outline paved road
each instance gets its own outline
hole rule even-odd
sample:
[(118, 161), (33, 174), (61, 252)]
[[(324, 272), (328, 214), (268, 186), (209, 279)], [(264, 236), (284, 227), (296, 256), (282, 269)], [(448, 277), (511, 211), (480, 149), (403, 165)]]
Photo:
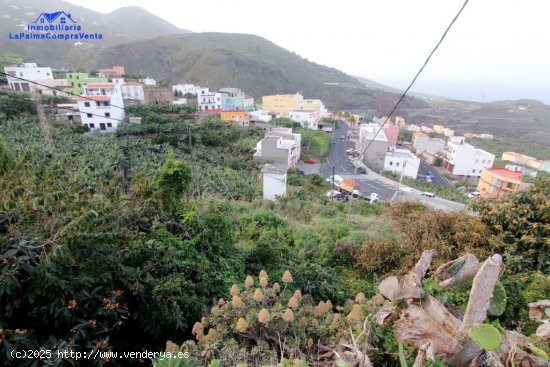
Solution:
[[(374, 192), (386, 200), (417, 200), (432, 207), (446, 211), (459, 211), (465, 208), (463, 204), (457, 203), (438, 197), (432, 198), (421, 196), (419, 190), (405, 188), (411, 192), (398, 190), (398, 184), (375, 173), (368, 169), (368, 175), (360, 174), (354, 175), (354, 168), (348, 158), (346, 149), (355, 148), (354, 143), (348, 139), (348, 133), (350, 130), (347, 124), (340, 122), (336, 130), (333, 135), (333, 141), (329, 152), (328, 161), (320, 166), (320, 173), (326, 178), (332, 177), (332, 168), (335, 167), (335, 174), (342, 176), (344, 178), (355, 178), (359, 185), (358, 190), (366, 196)], [(431, 170), (434, 174), (434, 181), (437, 174), (436, 170)]]
[(433, 176), (432, 183), (439, 186), (452, 188), (453, 187), (441, 174), (425, 161), (422, 159), (420, 159), (420, 163), (418, 173), (418, 175), (423, 175), (425, 176), (427, 172), (432, 172)]
[(347, 124), (339, 122), (338, 126), (333, 135), (333, 139), (329, 153), (328, 162), (320, 166), (320, 173), (326, 178), (331, 177), (333, 166), (335, 169), (335, 174), (345, 178), (355, 178), (360, 187), (356, 189), (366, 196), (374, 192), (378, 194), (383, 198), (389, 200), (396, 193), (396, 188), (387, 184), (379, 179), (373, 178), (363, 174), (354, 175), (355, 169), (351, 164), (345, 149), (355, 148), (355, 144), (348, 139), (348, 132), (351, 133)]

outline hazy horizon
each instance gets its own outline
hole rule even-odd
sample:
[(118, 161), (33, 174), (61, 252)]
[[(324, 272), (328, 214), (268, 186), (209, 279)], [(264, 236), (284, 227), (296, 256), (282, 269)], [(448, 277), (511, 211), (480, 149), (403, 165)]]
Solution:
[[(461, 6), (463, 0), (389, 0), (382, 2), (358, 2), (348, 6), (344, 4), (319, 4), (281, 0), (276, 5), (260, 4), (251, 0), (237, 0), (231, 3), (218, 0), (211, 0), (207, 12), (201, 2), (172, 3), (166, 0), (158, 0), (153, 3), (146, 0), (100, 0), (93, 2), (82, 0), (68, 0), (71, 3), (104, 13), (126, 6), (140, 6), (180, 28), (198, 32), (218, 32), (255, 34), (316, 63), (336, 68), (350, 75), (361, 76), (402, 89), (408, 84)], [(550, 3), (533, 0), (526, 0), (520, 3), (511, 1), (486, 0), (470, 2), (447, 36), (418, 81), (414, 91), (446, 96), (459, 99), (464, 98), (479, 100), (534, 98), (550, 104), (550, 95), (548, 84), (550, 77), (550, 33), (546, 28), (546, 16), (550, 11)]]

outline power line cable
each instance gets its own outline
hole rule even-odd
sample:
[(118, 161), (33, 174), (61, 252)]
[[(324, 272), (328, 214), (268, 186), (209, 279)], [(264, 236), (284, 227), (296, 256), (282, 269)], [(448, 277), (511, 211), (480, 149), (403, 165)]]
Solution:
[[(447, 35), (449, 31), (467, 5), (470, 0), (465, 0), (462, 6), (457, 13), (450, 23), (447, 27), (440, 39), (430, 53), (425, 61), (412, 80), (395, 105), (373, 137), (372, 137), (367, 145), (363, 150), (355, 161), (356, 162), (360, 160), (371, 145), (397, 108), (403, 100), (408, 92), (414, 84), (419, 76), (425, 68), (436, 51)], [(351, 205), (352, 201), (350, 200), (347, 223), (349, 227), (349, 222), (351, 214)], [(355, 178), (357, 174), (357, 167), (355, 167), (354, 174)]]
[[(22, 101), (29, 102), (34, 104), (37, 103), (37, 102), (31, 99), (26, 98), (22, 98), (13, 94), (5, 93), (1, 93), (0, 91), (0, 96), (4, 96), (16, 99)], [(80, 112), (80, 111), (77, 113), (83, 113), (90, 114), (93, 116), (99, 117), (120, 122), (125, 122), (124, 120), (118, 119), (112, 117), (108, 117), (100, 115), (94, 113)], [(73, 108), (55, 106), (54, 108), (75, 112)], [(50, 107), (54, 107), (44, 102), (38, 102), (43, 106)]]
[[(70, 92), (68, 92), (58, 88), (48, 86), (31, 80), (16, 76), (11, 75), (4, 72), (0, 71), (0, 75), (3, 75), (7, 77), (14, 78), (31, 83), (37, 85), (41, 86), (48, 89), (57, 91), (77, 97), (85, 99), (92, 101), (97, 101), (92, 98), (90, 98), (85, 95), (80, 95)], [(110, 106), (121, 109), (127, 112), (130, 112), (125, 108), (120, 106), (114, 105), (111, 104)], [(93, 84), (95, 83), (91, 83), (89, 84)], [(108, 84), (112, 84), (114, 83), (110, 83)]]

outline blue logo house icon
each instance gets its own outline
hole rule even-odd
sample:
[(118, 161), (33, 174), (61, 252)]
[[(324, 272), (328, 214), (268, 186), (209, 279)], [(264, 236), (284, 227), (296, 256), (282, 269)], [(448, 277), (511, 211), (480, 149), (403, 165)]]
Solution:
[(25, 32), (13, 33), (9, 32), (9, 39), (14, 40), (62, 40), (69, 41), (76, 40), (80, 41), (85, 40), (99, 40), (103, 39), (103, 34), (95, 32), (90, 33), (82, 31), (82, 27), (72, 17), (71, 13), (64, 11), (58, 11), (49, 13), (43, 12), (32, 22), (27, 25)]
[(51, 24), (57, 20), (60, 24), (74, 24), (76, 23), (72, 18), (70, 13), (66, 13), (65, 11), (57, 11), (59, 12), (49, 13), (41, 13), (39, 16), (33, 23), (46, 24), (46, 22)]

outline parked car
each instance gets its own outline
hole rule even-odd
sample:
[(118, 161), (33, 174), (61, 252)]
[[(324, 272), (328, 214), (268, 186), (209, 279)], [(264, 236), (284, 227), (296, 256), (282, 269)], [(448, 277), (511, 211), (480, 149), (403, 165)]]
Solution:
[(346, 152), (349, 156), (350, 155), (354, 152), (354, 149), (350, 148), (351, 149), (347, 149)]
[(434, 193), (428, 192), (423, 192), (419, 194), (422, 196), (430, 197), (432, 198), (436, 196)]
[(432, 178), (434, 177), (433, 172), (429, 171), (426, 173), (426, 177)]
[(306, 159), (303, 162), (307, 164), (315, 164), (318, 162), (314, 159), (310, 158)]
[(358, 172), (362, 174), (366, 174), (367, 173), (367, 169), (364, 167), (359, 167), (358, 170)]
[(480, 197), (480, 193), (476, 191), (476, 192), (467, 193), (469, 194), (467, 196), (470, 198), (474, 198), (476, 199)]
[(304, 176), (305, 174), (305, 172), (304, 171), (300, 169), (296, 169), (298, 175), (300, 176)]

